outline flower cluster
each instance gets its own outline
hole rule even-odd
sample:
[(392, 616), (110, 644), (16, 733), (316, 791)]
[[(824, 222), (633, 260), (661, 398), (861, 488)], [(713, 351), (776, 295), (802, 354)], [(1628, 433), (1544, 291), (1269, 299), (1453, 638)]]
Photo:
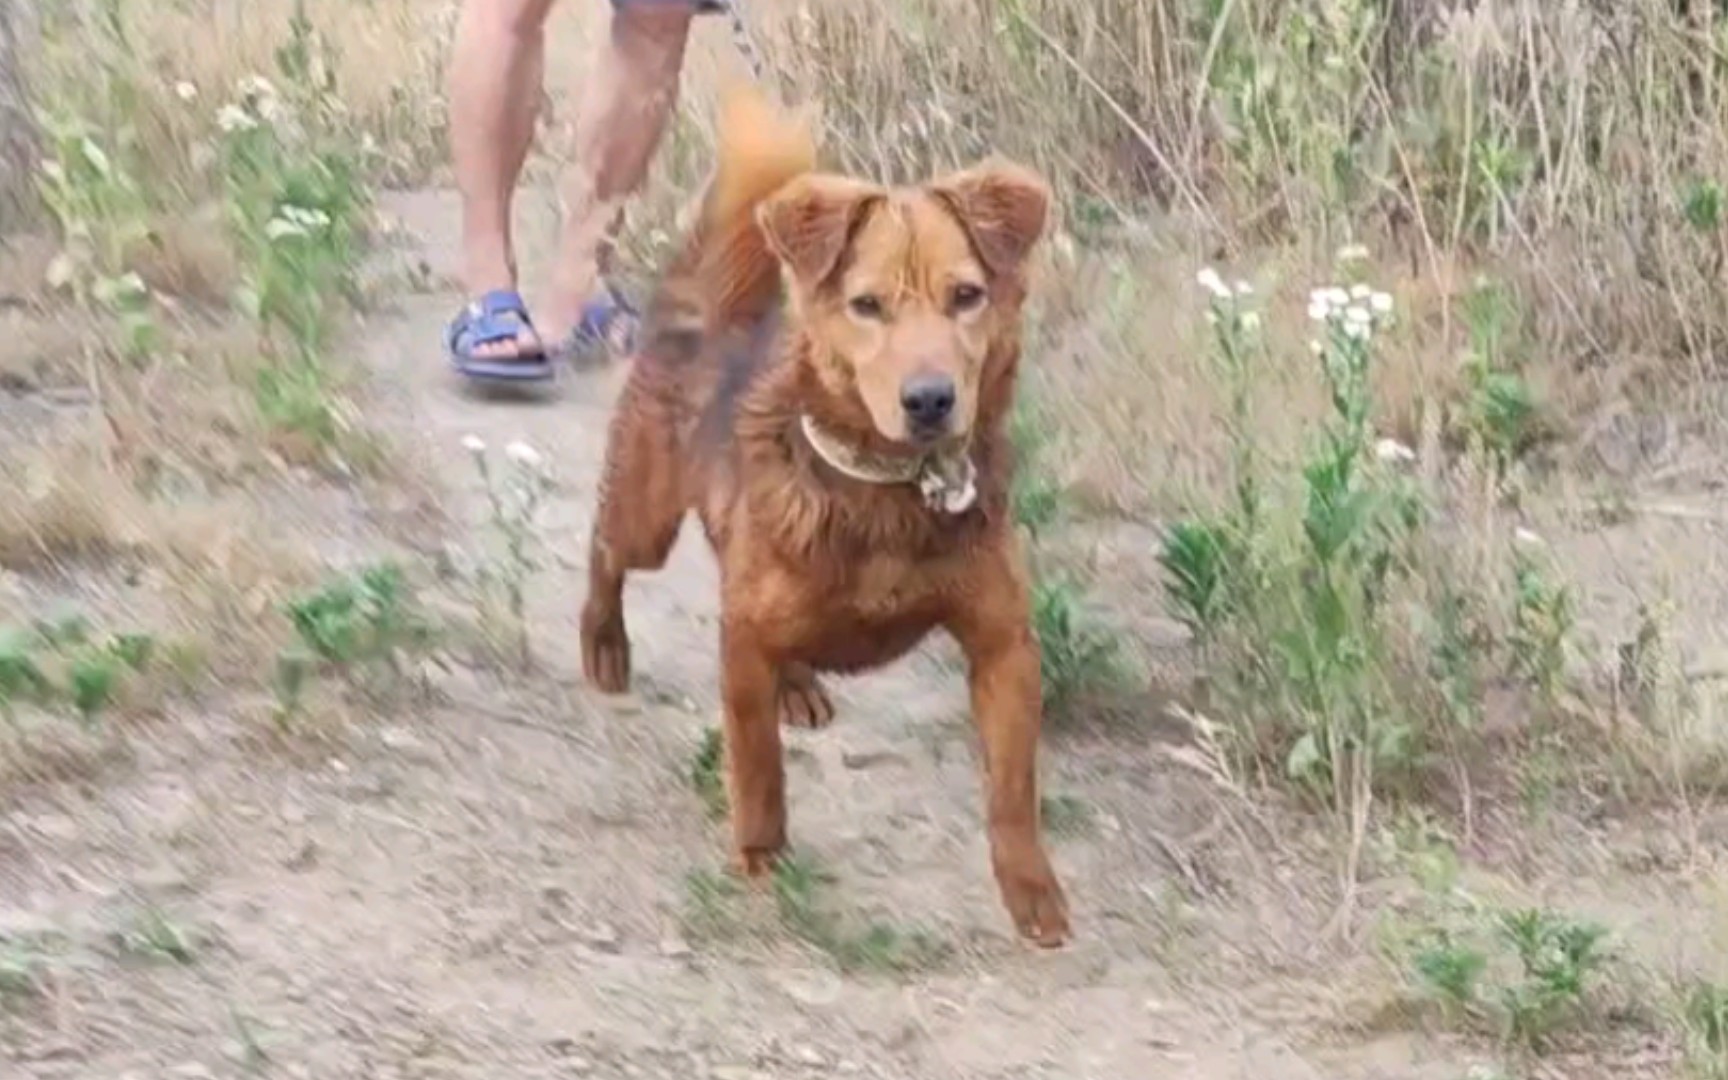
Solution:
[[(508, 459), (521, 468), (534, 471), (543, 470), (545, 465), (544, 457), (539, 451), (525, 441), (515, 439), (506, 448), (505, 453)], [(461, 440), (462, 447), (473, 456), (483, 459), (488, 449), (485, 441), (477, 435), (469, 434)]]
[(1207, 265), (1196, 274), (1196, 282), (1210, 295), (1210, 307), (1207, 313), (1207, 321), (1216, 326), (1222, 317), (1227, 316), (1244, 330), (1252, 331), (1258, 328), (1260, 316), (1257, 312), (1249, 310), (1239, 310), (1239, 304), (1253, 293), (1253, 287), (1246, 280), (1239, 280), (1232, 286), (1213, 268)]
[(308, 237), (322, 233), (330, 227), (331, 219), (324, 211), (313, 208), (304, 208), (289, 204), (280, 207), (265, 227), (266, 236), (273, 241), (293, 237)]
[(221, 106), (216, 115), (217, 126), (225, 133), (236, 133), (254, 130), (261, 126), (275, 124), (285, 116), (284, 106), (274, 86), (264, 77), (253, 74), (240, 79), (236, 86), (236, 101)]
[(1389, 318), (1393, 310), (1393, 300), (1389, 294), (1377, 291), (1360, 283), (1347, 290), (1336, 285), (1314, 290), (1310, 296), (1308, 314), (1312, 320), (1337, 327), (1345, 336), (1360, 340), (1370, 339), (1375, 330)]

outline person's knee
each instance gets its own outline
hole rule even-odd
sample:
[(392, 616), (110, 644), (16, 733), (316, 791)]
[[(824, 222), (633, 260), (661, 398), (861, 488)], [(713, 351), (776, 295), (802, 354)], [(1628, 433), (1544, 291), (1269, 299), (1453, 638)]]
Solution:
[(553, 0), (464, 0), (463, 23), (489, 34), (531, 42), (542, 38)]

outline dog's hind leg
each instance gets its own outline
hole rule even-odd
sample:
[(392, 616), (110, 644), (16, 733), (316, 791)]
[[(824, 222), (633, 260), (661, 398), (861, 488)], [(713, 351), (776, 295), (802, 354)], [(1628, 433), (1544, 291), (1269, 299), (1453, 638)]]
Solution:
[(581, 644), (584, 675), (591, 684), (604, 693), (625, 693), (630, 683), (630, 647), (623, 610), (623, 589), (628, 572), (662, 568), (677, 538), (685, 509), (680, 457), (673, 411), (664, 394), (656, 392), (654, 369), (639, 359), (613, 412), (590, 544), (588, 592), (581, 619)]
[(781, 667), (778, 674), (777, 709), (780, 722), (789, 727), (817, 729), (828, 726), (834, 720), (835, 710), (831, 700), (814, 671), (806, 664), (792, 663)]

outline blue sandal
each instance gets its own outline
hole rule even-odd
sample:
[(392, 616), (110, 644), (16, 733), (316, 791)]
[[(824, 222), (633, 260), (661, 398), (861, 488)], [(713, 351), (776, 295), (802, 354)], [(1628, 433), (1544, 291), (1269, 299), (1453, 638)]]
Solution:
[(533, 325), (521, 296), (514, 290), (500, 289), (488, 292), (466, 306), (449, 325), (446, 338), (447, 353), (455, 369), (462, 375), (479, 380), (538, 381), (552, 378), (556, 373), (542, 344), (512, 357), (487, 358), (476, 355), (476, 348), (520, 339), (524, 331), (533, 331)]
[(560, 359), (579, 360), (591, 358), (595, 353), (609, 349), (626, 356), (633, 350), (640, 317), (634, 308), (613, 289), (608, 288), (609, 299), (592, 301), (585, 305), (578, 323), (554, 352)]

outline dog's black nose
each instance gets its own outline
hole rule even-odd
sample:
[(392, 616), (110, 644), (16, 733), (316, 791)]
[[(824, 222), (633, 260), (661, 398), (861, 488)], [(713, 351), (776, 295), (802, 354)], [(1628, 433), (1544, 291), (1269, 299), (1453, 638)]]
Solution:
[(955, 404), (956, 388), (952, 377), (940, 374), (917, 374), (906, 380), (901, 387), (901, 403), (908, 418), (915, 427), (927, 429), (937, 426), (947, 419)]

